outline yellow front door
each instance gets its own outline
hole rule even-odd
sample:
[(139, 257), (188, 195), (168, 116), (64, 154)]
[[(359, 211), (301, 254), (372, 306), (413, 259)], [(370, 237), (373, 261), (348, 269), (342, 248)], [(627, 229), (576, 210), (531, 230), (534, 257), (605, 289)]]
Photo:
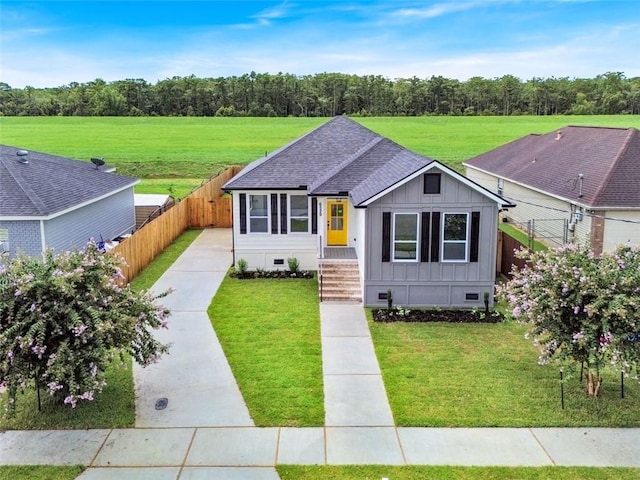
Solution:
[(343, 245), (347, 246), (347, 204), (346, 200), (328, 200), (327, 203), (328, 216), (327, 235), (327, 244), (335, 246)]

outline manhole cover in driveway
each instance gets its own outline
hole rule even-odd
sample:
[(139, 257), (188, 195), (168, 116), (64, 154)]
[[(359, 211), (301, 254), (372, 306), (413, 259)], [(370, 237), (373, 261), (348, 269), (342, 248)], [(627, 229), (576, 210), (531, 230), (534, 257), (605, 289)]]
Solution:
[(168, 403), (168, 399), (164, 397), (162, 397), (157, 400), (155, 404), (155, 409), (158, 410), (162, 410), (166, 408)]

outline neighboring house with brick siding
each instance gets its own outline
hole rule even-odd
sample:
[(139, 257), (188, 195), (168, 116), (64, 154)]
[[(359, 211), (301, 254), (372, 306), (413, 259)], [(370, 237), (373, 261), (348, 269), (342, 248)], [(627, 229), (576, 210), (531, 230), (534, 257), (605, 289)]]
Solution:
[(134, 186), (140, 181), (135, 178), (113, 174), (105, 167), (90, 163), (4, 145), (0, 145), (0, 251), (8, 252), (12, 256), (21, 251), (31, 256), (40, 255), (47, 247), (59, 251), (84, 247), (91, 238), (97, 241), (110, 239), (131, 232), (135, 227)]
[(545, 135), (531, 134), (468, 160), (464, 162), (467, 177), (518, 205), (508, 210), (507, 219), (522, 224), (532, 221), (548, 231), (541, 235), (553, 247), (565, 241), (588, 242), (595, 253), (613, 250), (619, 244), (640, 244), (640, 132), (634, 128), (621, 128), (569, 126)]
[[(347, 299), (342, 294), (353, 287), (356, 291), (350, 298), (370, 306), (386, 305), (387, 292), (391, 291), (394, 304), (406, 306), (482, 306), (485, 293), (492, 301), (495, 276), (498, 210), (510, 205), (507, 201), (435, 160), (414, 153), (347, 118), (340, 115), (271, 154), (250, 164), (222, 187), (233, 194), (233, 237), (235, 262), (243, 258), (251, 269), (287, 269), (287, 258), (296, 257), (303, 269), (319, 270), (322, 276), (322, 298)], [(328, 275), (341, 265), (352, 265), (356, 275), (350, 284), (330, 284)]]

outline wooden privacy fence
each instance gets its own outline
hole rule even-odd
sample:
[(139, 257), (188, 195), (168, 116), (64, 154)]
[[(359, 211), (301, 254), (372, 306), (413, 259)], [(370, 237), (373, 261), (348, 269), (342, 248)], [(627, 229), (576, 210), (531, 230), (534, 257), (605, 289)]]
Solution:
[(516, 257), (514, 253), (522, 247), (527, 248), (527, 247), (517, 240), (501, 231), (498, 231), (498, 271), (510, 278), (510, 273), (513, 265), (522, 268), (527, 264), (524, 260)]
[(130, 282), (137, 275), (160, 253), (188, 228), (203, 228), (207, 227), (230, 228), (232, 224), (232, 208), (231, 197), (225, 195), (221, 187), (241, 170), (241, 166), (232, 166), (217, 176), (211, 179), (195, 190), (172, 208), (145, 225), (120, 243), (111, 251), (123, 256), (127, 264), (123, 271), (126, 281)]

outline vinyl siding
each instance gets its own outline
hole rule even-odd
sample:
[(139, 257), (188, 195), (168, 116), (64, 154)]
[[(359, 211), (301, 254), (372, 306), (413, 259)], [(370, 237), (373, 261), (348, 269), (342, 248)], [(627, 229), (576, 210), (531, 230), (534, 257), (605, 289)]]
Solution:
[[(605, 219), (604, 230), (604, 234), (603, 251), (610, 252), (614, 250), (618, 245), (629, 243), (640, 246), (640, 211), (606, 211), (604, 216), (612, 219)], [(622, 220), (621, 221), (613, 220), (614, 219)]]
[[(583, 215), (582, 220), (575, 222), (573, 227), (565, 235), (565, 222), (570, 223), (572, 219), (571, 213), (572, 209), (571, 202), (555, 198), (545, 194), (505, 180), (502, 196), (516, 204), (515, 208), (510, 208), (504, 215), (514, 222), (520, 228), (526, 231), (528, 222), (533, 221), (533, 228), (536, 239), (551, 247), (561, 246), (565, 240), (580, 243), (589, 241), (591, 228), (591, 218), (587, 215)], [(497, 192), (497, 177), (467, 167), (467, 177), (491, 191)], [(568, 189), (567, 194), (571, 194)]]
[[(249, 270), (254, 270), (258, 268), (268, 270), (287, 269), (287, 259), (295, 257), (299, 260), (301, 269), (308, 270), (317, 270), (317, 235), (309, 233), (298, 233), (275, 234), (271, 233), (271, 203), (270, 198), (271, 191), (248, 191), (246, 192), (233, 192), (233, 219), (234, 241), (234, 255), (236, 263), (240, 258), (247, 261)], [(240, 233), (241, 224), (239, 199), (241, 193), (259, 195), (267, 195), (269, 212), (268, 233)], [(277, 191), (278, 195), (287, 194), (301, 195), (300, 189), (290, 191)], [(311, 202), (309, 202), (309, 232), (311, 231)], [(284, 260), (284, 265), (275, 265), (274, 260)], [(249, 212), (247, 208), (247, 220), (249, 217)], [(290, 230), (287, 223), (287, 233)]]
[[(424, 195), (421, 176), (396, 189), (370, 205), (367, 209), (365, 230), (368, 240), (366, 252), (365, 285), (365, 304), (371, 306), (383, 305), (385, 301), (378, 300), (378, 293), (391, 289), (395, 304), (417, 306), (466, 306), (471, 307), (483, 305), (483, 292), (490, 292), (492, 297), (495, 278), (495, 263), (497, 243), (497, 205), (486, 197), (443, 173), (440, 195)], [(419, 213), (426, 212), (463, 213), (480, 212), (479, 245), (479, 262), (400, 262), (396, 261), (382, 262), (382, 213), (386, 211), (397, 213)], [(478, 301), (465, 301), (465, 293), (479, 293)], [(418, 257), (421, 249), (418, 244)], [(471, 214), (467, 220), (471, 223)]]
[(65, 250), (84, 247), (91, 237), (98, 242), (101, 237), (105, 240), (133, 231), (135, 224), (135, 213), (133, 187), (103, 199), (49, 220), (44, 221), (45, 241), (46, 247), (56, 250)]
[(0, 229), (8, 231), (9, 255), (12, 257), (21, 252), (31, 256), (35, 256), (42, 253), (42, 246), (40, 224), (40, 220), (30, 220), (28, 221), (0, 221)]

